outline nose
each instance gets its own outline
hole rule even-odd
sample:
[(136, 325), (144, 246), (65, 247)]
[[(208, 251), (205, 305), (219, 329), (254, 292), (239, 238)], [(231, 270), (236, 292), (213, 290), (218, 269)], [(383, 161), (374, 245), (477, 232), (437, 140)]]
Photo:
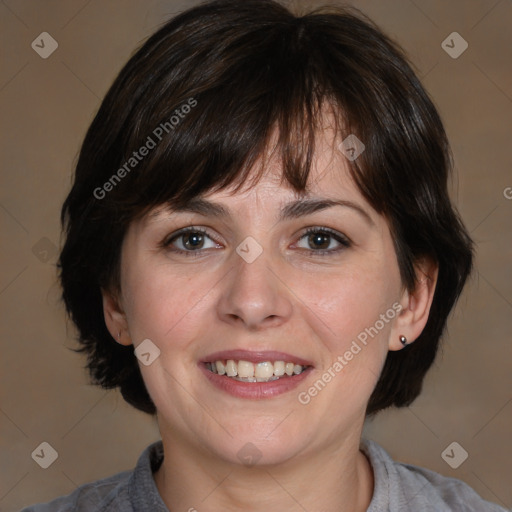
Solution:
[(252, 331), (257, 331), (270, 327), (275, 327), (284, 323), (290, 318), (293, 307), (291, 300), (292, 294), (283, 277), (279, 275), (279, 266), (272, 263), (266, 254), (267, 250), (251, 263), (247, 262), (237, 254), (233, 253), (234, 269), (226, 275), (218, 305), (218, 313), (221, 319), (236, 326), (242, 326)]

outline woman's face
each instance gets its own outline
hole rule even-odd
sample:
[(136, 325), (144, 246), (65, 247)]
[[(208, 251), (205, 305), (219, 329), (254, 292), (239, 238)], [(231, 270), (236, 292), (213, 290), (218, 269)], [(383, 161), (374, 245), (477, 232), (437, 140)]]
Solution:
[[(261, 463), (278, 463), (326, 450), (333, 451), (345, 440), (359, 437), (366, 405), (376, 383), (388, 350), (400, 334), (396, 324), (404, 297), (391, 235), (385, 219), (374, 211), (351, 181), (344, 157), (332, 151), (332, 143), (325, 137), (317, 151), (317, 160), (310, 176), (310, 195), (300, 198), (293, 190), (280, 183), (281, 169), (272, 159), (263, 178), (253, 188), (232, 194), (227, 190), (200, 197), (215, 206), (216, 215), (204, 208), (199, 212), (158, 209), (130, 226), (122, 248), (120, 304), (131, 342), (137, 347), (146, 340), (139, 350), (145, 354), (140, 365), (145, 384), (157, 408), (162, 437), (169, 435), (193, 449), (236, 463), (259, 459)], [(262, 375), (262, 382), (243, 382), (211, 371), (219, 360), (219, 372)], [(311, 207), (305, 200), (340, 202), (324, 208)], [(293, 362), (296, 372), (305, 367), (301, 374), (287, 375)], [(191, 232), (179, 235), (177, 231), (191, 227)]]

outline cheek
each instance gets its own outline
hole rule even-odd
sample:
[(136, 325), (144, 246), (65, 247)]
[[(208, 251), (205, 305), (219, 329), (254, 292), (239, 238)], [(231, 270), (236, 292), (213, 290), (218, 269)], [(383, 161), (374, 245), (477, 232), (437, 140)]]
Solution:
[(315, 410), (329, 410), (335, 414), (341, 414), (344, 419), (329, 425), (336, 430), (347, 423), (357, 420), (364, 412), (368, 400), (375, 387), (387, 354), (390, 329), (397, 314), (393, 306), (398, 296), (391, 287), (387, 287), (385, 280), (379, 277), (380, 273), (354, 268), (352, 272), (333, 275), (328, 277), (304, 280), (301, 284), (305, 299), (302, 314), (310, 330), (318, 340), (316, 344), (322, 356), (321, 364), (313, 381), (308, 383), (308, 387), (301, 388), (298, 398), (300, 403)]
[[(385, 335), (390, 327), (395, 316), (392, 307), (399, 297), (399, 279), (397, 269), (373, 264), (366, 265), (363, 263), (347, 266), (338, 272), (334, 272), (327, 275), (303, 276), (301, 280), (302, 295), (305, 303), (311, 308), (311, 319), (317, 318), (316, 323), (325, 325), (322, 330), (331, 341), (331, 348), (341, 350), (361, 333), (365, 333), (377, 323), (377, 329)], [(384, 321), (380, 320), (384, 314)]]
[(397, 313), (400, 284), (399, 270), (392, 250), (385, 256), (363, 257), (350, 259), (339, 271), (313, 277), (304, 275), (300, 284), (305, 302), (309, 307), (303, 309), (304, 317), (321, 342), (324, 355), (322, 365), (312, 386), (301, 390), (303, 394), (299, 398), (303, 404), (314, 402), (314, 407), (343, 411), (345, 415), (364, 413), (367, 401), (375, 387), (387, 354), (390, 331)]
[(165, 340), (173, 339), (173, 346), (180, 345), (180, 340), (187, 341), (187, 330), (191, 328), (191, 318), (201, 314), (205, 306), (207, 293), (214, 285), (215, 281), (208, 274), (178, 275), (175, 269), (167, 265), (134, 265), (125, 272), (125, 292), (126, 314), (131, 335), (135, 345), (142, 339), (149, 338), (159, 346), (164, 344)]

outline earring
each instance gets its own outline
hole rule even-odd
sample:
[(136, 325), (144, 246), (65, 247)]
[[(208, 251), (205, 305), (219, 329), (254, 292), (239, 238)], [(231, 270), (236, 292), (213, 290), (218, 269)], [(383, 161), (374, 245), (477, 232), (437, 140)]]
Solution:
[(403, 346), (405, 346), (407, 343), (407, 338), (405, 336), (401, 335), (400, 334), (399, 339)]
[(118, 331), (117, 336), (118, 340), (120, 340), (121, 332), (122, 331)]

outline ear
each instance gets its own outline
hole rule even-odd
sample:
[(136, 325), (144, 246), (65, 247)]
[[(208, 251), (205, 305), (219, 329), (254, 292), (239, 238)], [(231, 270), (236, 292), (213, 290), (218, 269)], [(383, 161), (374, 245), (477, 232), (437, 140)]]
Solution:
[(422, 259), (415, 264), (416, 276), (416, 281), (414, 291), (404, 290), (400, 302), (402, 308), (391, 331), (391, 336), (389, 342), (389, 350), (396, 351), (404, 347), (400, 340), (401, 335), (407, 339), (407, 344), (414, 342), (420, 335), (426, 325), (429, 315), (437, 282), (438, 274), (438, 265), (429, 259)]
[(125, 314), (120, 304), (120, 301), (118, 297), (109, 291), (102, 290), (103, 306), (104, 317), (106, 325), (111, 335), (116, 342), (127, 346), (132, 344), (128, 329), (128, 326)]

